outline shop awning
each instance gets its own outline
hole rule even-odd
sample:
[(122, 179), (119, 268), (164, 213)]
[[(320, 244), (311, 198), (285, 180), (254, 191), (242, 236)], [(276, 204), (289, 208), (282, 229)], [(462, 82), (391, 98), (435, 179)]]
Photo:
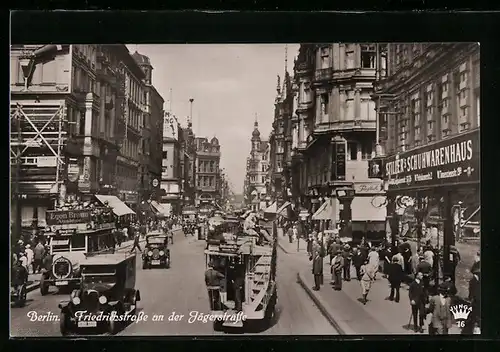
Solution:
[(291, 203), (287, 201), (287, 202), (284, 203), (276, 212), (276, 214), (282, 214), (285, 210), (287, 207), (291, 205)]
[(170, 205), (168, 204), (161, 204), (155, 201), (151, 201), (151, 205), (154, 210), (161, 215), (167, 216), (167, 218), (170, 214)]
[(385, 206), (381, 207), (375, 207), (372, 203), (372, 196), (360, 196), (354, 198), (352, 202), (351, 207), (352, 221), (386, 221), (387, 211)]
[(135, 214), (135, 212), (131, 209), (123, 202), (117, 197), (116, 196), (104, 195), (95, 195), (99, 202), (104, 205), (107, 201), (108, 206), (112, 208), (115, 215), (120, 216), (122, 216), (130, 214)]
[(312, 219), (313, 220), (330, 220), (336, 222), (338, 217), (337, 218), (337, 214), (336, 203), (334, 199), (328, 199), (323, 203), (317, 211), (313, 214)]
[(268, 213), (275, 214), (277, 213), (277, 202), (272, 203), (269, 207), (267, 207), (264, 211), (264, 213)]

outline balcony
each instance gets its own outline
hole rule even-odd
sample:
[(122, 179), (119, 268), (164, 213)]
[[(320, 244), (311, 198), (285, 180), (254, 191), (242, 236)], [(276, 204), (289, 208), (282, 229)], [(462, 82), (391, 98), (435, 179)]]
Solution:
[(326, 122), (318, 123), (314, 125), (314, 133), (326, 133), (334, 131), (376, 131), (376, 121), (372, 120), (340, 120), (342, 121)]
[(323, 82), (328, 81), (332, 79), (332, 75), (333, 71), (332, 68), (327, 68), (323, 69), (319, 69), (315, 71), (314, 77), (314, 81), (317, 82)]

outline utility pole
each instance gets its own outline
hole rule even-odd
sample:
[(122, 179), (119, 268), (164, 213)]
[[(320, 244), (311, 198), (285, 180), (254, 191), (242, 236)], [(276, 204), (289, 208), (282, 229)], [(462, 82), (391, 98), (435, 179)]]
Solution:
[(192, 98), (189, 99), (190, 105), (190, 113), (188, 123), (188, 127), (191, 127), (192, 125), (192, 111), (194, 99)]
[[(22, 125), (21, 120), (23, 115), (16, 110), (16, 115), (17, 141), (17, 147), (15, 179), (15, 189), (16, 209), (15, 232), (16, 239), (21, 238), (22, 230), (22, 223), (21, 210), (22, 212), (21, 200), (22, 196), (21, 195), (20, 182), (22, 161), (21, 157), (22, 153)], [(19, 105), (17, 109), (22, 109)]]

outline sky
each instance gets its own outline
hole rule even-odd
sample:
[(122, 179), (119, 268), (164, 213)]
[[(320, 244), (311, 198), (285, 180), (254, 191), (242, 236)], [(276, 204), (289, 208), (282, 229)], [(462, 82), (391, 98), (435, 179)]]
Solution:
[[(211, 138), (216, 136), (221, 146), (221, 165), (228, 177), (233, 192), (242, 193), (245, 174), (246, 159), (250, 151), (250, 141), (256, 114), (262, 139), (268, 139), (274, 114), (274, 101), (276, 96), (277, 74), (283, 79), (285, 68), (285, 44), (209, 44), (143, 45), (127, 45), (131, 55), (136, 51), (150, 58), (153, 69), (152, 83), (165, 100), (164, 111), (170, 111), (176, 115), (181, 125), (185, 126), (189, 112), (189, 99), (193, 97), (193, 126), (196, 136)], [(289, 73), (293, 73), (293, 62), (298, 53), (299, 44), (287, 44), (287, 65)]]

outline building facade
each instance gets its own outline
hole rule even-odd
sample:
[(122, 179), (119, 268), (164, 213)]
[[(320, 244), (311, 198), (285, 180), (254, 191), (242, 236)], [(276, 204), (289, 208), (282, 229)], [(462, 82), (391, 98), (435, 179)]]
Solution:
[(195, 205), (196, 195), (196, 149), (195, 136), (192, 129), (192, 125), (189, 121), (187, 127), (182, 127), (179, 132), (180, 152), (180, 163), (182, 179), (181, 185), (182, 203), (184, 205)]
[[(112, 193), (128, 190), (133, 193), (137, 187), (137, 156), (134, 152), (136, 144), (127, 141), (128, 130), (138, 129), (140, 113), (130, 114), (126, 101), (132, 100), (139, 105), (140, 96), (132, 93), (132, 86), (138, 92), (143, 74), (124, 45), (12, 45), (11, 50), (11, 148), (12, 180), (18, 212), (24, 226), (45, 226), (45, 210), (53, 208), (57, 199), (64, 200), (68, 194), (86, 199), (97, 193)], [(136, 84), (129, 84), (133, 76)]]
[(152, 79), (153, 67), (148, 57), (140, 54), (136, 51), (132, 56), (144, 73), (145, 77), (144, 82), (144, 112), (143, 117), (144, 121), (142, 130), (141, 141), (141, 149), (139, 175), (139, 192), (141, 200), (146, 200), (151, 198), (158, 199), (162, 174), (162, 140), (164, 116), (164, 100), (153, 85)]
[(268, 142), (261, 139), (257, 121), (255, 121), (251, 139), (251, 149), (249, 157), (247, 159), (245, 193), (247, 204), (253, 211), (263, 210), (268, 205), (267, 192), (267, 186), (269, 182), (268, 176), (269, 162), (267, 151)]
[(182, 160), (184, 155), (181, 149), (182, 140), (182, 131), (177, 120), (174, 116), (167, 112), (165, 115), (163, 132), (162, 167), (160, 199), (161, 203), (166, 203), (171, 204), (173, 212), (178, 215), (181, 211), (182, 195), (182, 183), (183, 179), (182, 168)]
[[(464, 237), (478, 237), (480, 233), (480, 201), (479, 197), (480, 153), (479, 137), (480, 123), (480, 58), (478, 43), (430, 44), (415, 43), (411, 44), (387, 44), (388, 76), (378, 79), (373, 99), (379, 110), (380, 151), (371, 164), (371, 176), (384, 179), (387, 191), (389, 214), (392, 219), (391, 230), (393, 241), (403, 232), (412, 234), (411, 227), (415, 227), (418, 236), (426, 236), (425, 228), (435, 227), (443, 235), (431, 240), (444, 240), (444, 256), (446, 263), (450, 246)], [(406, 228), (401, 226), (401, 222), (409, 224)]]
[(314, 214), (324, 202), (332, 200), (331, 213), (328, 217), (332, 226), (340, 220), (340, 206), (336, 196), (336, 189), (343, 187), (356, 188), (356, 195), (352, 202), (351, 211), (352, 220), (357, 222), (376, 221), (385, 221), (385, 209), (372, 206), (371, 201), (374, 196), (383, 194), (380, 182), (371, 180), (368, 176), (368, 163), (375, 151), (376, 127), (376, 114), (375, 105), (371, 98), (373, 91), (373, 83), (376, 77), (376, 60), (382, 61), (375, 44), (360, 44), (338, 43), (320, 45), (302, 44), (294, 66), (294, 85), (293, 114), (291, 115), (293, 156), (291, 166), (293, 202), (298, 206), (304, 207)]
[(196, 168), (196, 206), (209, 205), (216, 206), (220, 198), (220, 147), (218, 139), (214, 136), (210, 141), (204, 137), (195, 137), (196, 153), (196, 158), (195, 162)]
[(269, 138), (270, 150), (270, 180), (271, 198), (281, 204), (288, 200), (291, 195), (291, 176), (290, 172), (291, 168), (291, 148), (292, 144), (291, 127), (291, 117), (293, 102), (292, 82), (289, 73), (285, 71), (284, 79), (282, 86), (280, 77), (278, 75), (277, 90), (277, 95), (275, 100), (273, 128)]

